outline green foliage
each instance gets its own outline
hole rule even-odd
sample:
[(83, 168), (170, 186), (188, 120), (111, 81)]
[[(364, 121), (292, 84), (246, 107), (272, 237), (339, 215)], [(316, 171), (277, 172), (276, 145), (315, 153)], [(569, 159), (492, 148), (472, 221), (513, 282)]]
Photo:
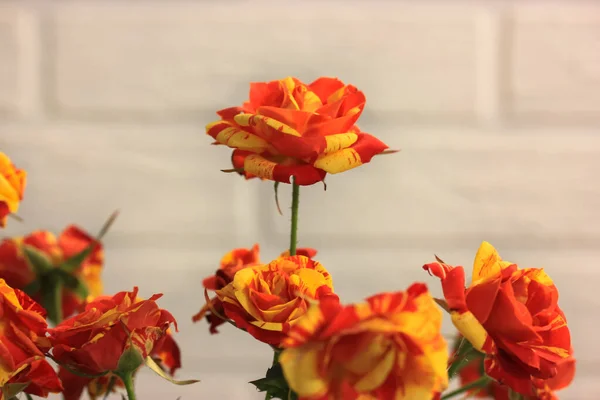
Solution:
[(286, 381), (280, 364), (277, 362), (270, 368), (268, 370), (265, 377), (254, 381), (248, 382), (255, 386), (259, 392), (265, 392), (265, 399), (280, 399), (284, 400), (291, 399), (298, 399), (295, 393), (291, 391)]

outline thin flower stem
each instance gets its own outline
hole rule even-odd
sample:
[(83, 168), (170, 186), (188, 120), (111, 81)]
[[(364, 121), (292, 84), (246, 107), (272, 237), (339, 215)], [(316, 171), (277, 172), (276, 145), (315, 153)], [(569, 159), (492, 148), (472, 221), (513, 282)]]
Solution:
[(290, 246), (289, 250), (290, 256), (296, 255), (298, 226), (299, 200), (300, 190), (300, 186), (296, 183), (296, 179), (294, 176), (292, 179), (293, 192), (292, 190), (291, 223), (290, 242)]
[(63, 286), (61, 280), (53, 274), (49, 274), (43, 288), (42, 293), (42, 303), (45, 309), (47, 310), (48, 318), (56, 327), (63, 319), (62, 308), (62, 292)]
[(54, 294), (53, 298), (54, 302), (53, 307), (54, 307), (55, 323), (58, 325), (63, 320), (62, 303), (62, 282), (57, 279), (54, 288)]
[(127, 393), (128, 400), (136, 400), (136, 395), (135, 395), (133, 379), (133, 374), (130, 372), (120, 376), (123, 382), (126, 389)]
[(440, 400), (446, 400), (463, 393), (473, 389), (482, 387), (486, 385), (491, 379), (487, 376), (483, 376), (477, 380), (470, 383), (461, 387), (442, 396)]

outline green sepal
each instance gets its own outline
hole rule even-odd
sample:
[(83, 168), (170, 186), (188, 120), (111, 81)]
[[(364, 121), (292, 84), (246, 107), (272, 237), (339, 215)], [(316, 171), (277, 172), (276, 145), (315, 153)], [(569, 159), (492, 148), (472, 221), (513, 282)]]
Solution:
[(44, 275), (54, 269), (51, 260), (44, 254), (35, 248), (27, 245), (22, 248), (25, 255), (27, 262), (33, 270), (38, 276)]
[(156, 362), (152, 357), (148, 356), (145, 361), (147, 366), (154, 372), (164, 379), (176, 385), (189, 385), (199, 382), (201, 381), (193, 379), (189, 380), (176, 380), (167, 375), (163, 369)]
[(87, 257), (91, 254), (93, 250), (97, 245), (97, 243), (93, 243), (87, 247), (82, 251), (76, 254), (65, 261), (61, 264), (60, 264), (58, 268), (63, 271), (68, 273), (72, 273), (78, 269), (83, 263)]
[(141, 353), (134, 346), (130, 344), (128, 348), (123, 352), (118, 362), (117, 370), (113, 372), (123, 379), (127, 375), (131, 374), (135, 371), (144, 363), (144, 359)]
[(280, 205), (278, 195), (278, 190), (280, 182), (276, 181), (275, 180), (274, 187), (275, 197), (275, 201), (277, 208), (278, 211), (280, 215), (283, 215)]
[(296, 395), (289, 387), (285, 378), (280, 364), (276, 363), (270, 368), (268, 370), (265, 377), (260, 379), (249, 382), (255, 386), (259, 392), (266, 392), (265, 400), (272, 399), (297, 399)]
[(100, 231), (94, 241), (88, 245), (85, 249), (71, 257), (60, 265), (59, 268), (64, 271), (70, 273), (74, 272), (85, 260), (93, 251), (95, 247), (100, 245), (100, 242), (109, 230), (112, 225), (120, 213), (118, 211), (114, 211), (109, 217), (102, 227)]
[(89, 290), (82, 280), (75, 276), (63, 270), (57, 269), (56, 274), (58, 278), (63, 284), (66, 289), (70, 292), (75, 294), (78, 298), (83, 300), (87, 298), (89, 294)]
[(479, 352), (473, 348), (473, 346), (467, 339), (463, 337), (460, 341), (455, 352), (454, 360), (448, 369), (448, 376), (450, 380), (457, 374), (467, 365), (478, 357), (482, 357), (481, 360), (483, 363), (483, 355)]

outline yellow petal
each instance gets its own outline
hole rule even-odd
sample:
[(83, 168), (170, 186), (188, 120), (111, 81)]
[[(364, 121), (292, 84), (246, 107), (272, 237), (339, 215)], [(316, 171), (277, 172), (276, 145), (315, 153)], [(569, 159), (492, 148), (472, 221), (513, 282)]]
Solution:
[(323, 155), (318, 158), (313, 165), (317, 168), (321, 169), (331, 174), (343, 172), (362, 165), (361, 158), (357, 151), (351, 148), (347, 148)]
[(464, 313), (452, 312), (451, 317), (453, 323), (458, 330), (473, 346), (477, 350), (483, 352), (483, 347), (488, 335), (485, 329), (472, 313), (468, 311)]
[(306, 289), (310, 295), (314, 296), (316, 293), (318, 288), (325, 285), (329, 286), (327, 281), (323, 275), (319, 272), (315, 270), (306, 268), (301, 268), (296, 273), (304, 289)]
[(328, 382), (318, 374), (320, 367), (319, 362), (320, 358), (319, 356), (321, 349), (318, 344), (309, 344), (302, 347), (285, 349), (280, 355), (279, 360), (283, 370), (284, 375), (291, 389), (301, 397), (320, 397), (327, 393), (328, 389)]
[(472, 285), (484, 283), (500, 275), (502, 270), (513, 264), (514, 263), (503, 261), (495, 248), (489, 242), (483, 242), (477, 252), (474, 260), (472, 276)]
[(234, 121), (241, 126), (248, 127), (253, 125), (262, 123), (269, 127), (282, 133), (294, 136), (300, 137), (301, 135), (298, 131), (283, 123), (272, 118), (260, 115), (248, 114), (239, 114), (234, 117)]
[(263, 330), (281, 332), (283, 331), (283, 325), (282, 323), (272, 322), (267, 322), (260, 320), (262, 321), (249, 321), (250, 323), (251, 324), (260, 328)]
[(245, 158), (244, 163), (244, 171), (260, 178), (267, 179), (272, 179), (274, 171), (278, 164), (274, 162), (268, 160), (261, 156), (257, 154), (250, 154)]
[(265, 140), (254, 134), (241, 130), (236, 127), (232, 126), (222, 130), (217, 134), (216, 139), (218, 142), (226, 145), (232, 148), (260, 153), (266, 150), (269, 145)]
[[(352, 361), (353, 365), (355, 361), (359, 364), (361, 364), (362, 370), (355, 370), (349, 363), (348, 367), (363, 376), (356, 382), (354, 386), (358, 391), (365, 392), (371, 391), (377, 388), (383, 384), (389, 375), (395, 363), (396, 357), (396, 351), (390, 349), (389, 342), (380, 336), (378, 338), (383, 340), (375, 340), (370, 343), (368, 347)], [(373, 359), (378, 359), (377, 363), (373, 366)]]
[(325, 136), (326, 144), (326, 149), (322, 152), (326, 153), (330, 153), (347, 148), (354, 144), (358, 140), (358, 135), (354, 133), (344, 133), (336, 134)]

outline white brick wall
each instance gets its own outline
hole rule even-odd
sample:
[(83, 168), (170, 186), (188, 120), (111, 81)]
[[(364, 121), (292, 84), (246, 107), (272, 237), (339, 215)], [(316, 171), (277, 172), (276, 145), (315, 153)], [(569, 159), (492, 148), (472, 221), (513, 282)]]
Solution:
[[(600, 386), (594, 378), (600, 365), (600, 350), (596, 344), (599, 302), (596, 293), (600, 278), (596, 261), (600, 256), (600, 188), (597, 181), (600, 159), (600, 6), (593, 1), (503, 2), (429, 1), (420, 5), (382, 0), (370, 2), (332, 0), (295, 2), (265, 1), (41, 1), (0, 3), (0, 147), (30, 172), (30, 182), (20, 214), (26, 222), (10, 224), (7, 234), (20, 234), (39, 227), (58, 230), (73, 221), (95, 231), (114, 208), (123, 212), (107, 240), (106, 290), (113, 292), (139, 285), (144, 293), (165, 292), (162, 302), (180, 321), (184, 366), (180, 376), (199, 377), (203, 383), (189, 387), (172, 387), (147, 374), (140, 378), (140, 398), (260, 398), (246, 382), (261, 375), (270, 363), (266, 347), (231, 329), (211, 338), (203, 325), (191, 325), (190, 316), (202, 305), (201, 279), (213, 270), (221, 255), (232, 247), (261, 242), (265, 259), (286, 248), (289, 215), (279, 216), (274, 205), (272, 185), (220, 173), (229, 166), (229, 150), (211, 147), (203, 129), (218, 108), (240, 103), (247, 94), (247, 82), (295, 75), (308, 80), (321, 75), (336, 75), (364, 90), (369, 101), (360, 126), (403, 152), (375, 159), (370, 165), (339, 176), (328, 176), (326, 193), (319, 184), (301, 191), (300, 244), (319, 248), (321, 260), (333, 273), (337, 291), (350, 302), (381, 290), (403, 288), (416, 279), (428, 282), (436, 292), (438, 283), (419, 269), (435, 252), (447, 260), (468, 266), (481, 239), (491, 240), (506, 258), (527, 266), (546, 266), (561, 290), (561, 303), (572, 327), (579, 372), (575, 383), (560, 399), (593, 400)], [(286, 212), (290, 188), (280, 187), (281, 200)]]

